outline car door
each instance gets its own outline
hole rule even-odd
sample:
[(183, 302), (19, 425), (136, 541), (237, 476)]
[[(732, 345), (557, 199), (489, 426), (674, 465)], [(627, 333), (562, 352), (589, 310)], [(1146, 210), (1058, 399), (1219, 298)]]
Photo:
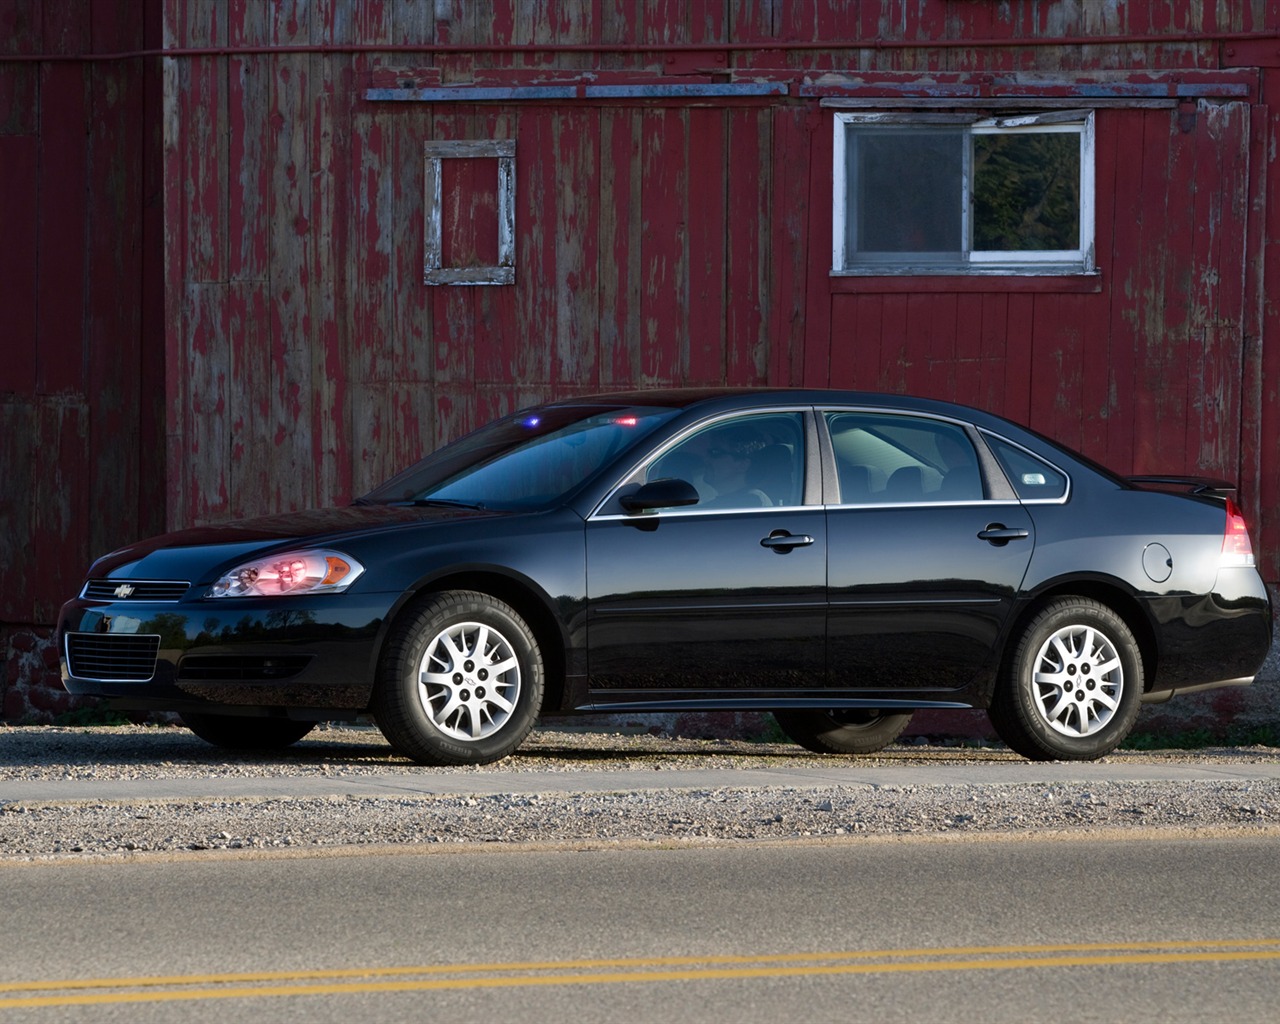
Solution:
[[(799, 409), (717, 418), (682, 435), (639, 470), (586, 523), (589, 687), (620, 701), (625, 691), (644, 691), (649, 699), (677, 699), (711, 691), (771, 691), (823, 687), (825, 679), (826, 530), (816, 472), (807, 475), (817, 430), (809, 413)], [(619, 496), (651, 480), (673, 478), (686, 480), (699, 490), (697, 505), (628, 514), (620, 505)]]
[(1035, 543), (1033, 521), (997, 472), (991, 472), (980, 441), (961, 424), (926, 416), (855, 410), (830, 410), (822, 417), (828, 445), (828, 568), (830, 607), (828, 657), (831, 686), (848, 689), (909, 691), (917, 699), (931, 699), (930, 691), (947, 691), (965, 687), (993, 663), (995, 647), (1013, 607)]

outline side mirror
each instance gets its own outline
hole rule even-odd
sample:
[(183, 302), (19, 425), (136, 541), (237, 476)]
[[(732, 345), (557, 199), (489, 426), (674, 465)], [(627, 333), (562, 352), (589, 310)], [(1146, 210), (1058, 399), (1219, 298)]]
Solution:
[(648, 482), (634, 492), (619, 499), (622, 507), (628, 512), (644, 512), (659, 508), (682, 507), (698, 504), (699, 493), (692, 484), (684, 480), (675, 478), (665, 478)]

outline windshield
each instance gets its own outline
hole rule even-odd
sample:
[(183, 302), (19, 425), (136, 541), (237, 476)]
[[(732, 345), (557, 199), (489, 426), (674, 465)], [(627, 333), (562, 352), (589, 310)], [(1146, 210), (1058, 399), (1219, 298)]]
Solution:
[(569, 494), (614, 457), (678, 413), (677, 409), (650, 407), (608, 407), (596, 406), (556, 406), (529, 410), (501, 419), (444, 447), (371, 492), (362, 503), (452, 504), (498, 510), (531, 510), (550, 506)]

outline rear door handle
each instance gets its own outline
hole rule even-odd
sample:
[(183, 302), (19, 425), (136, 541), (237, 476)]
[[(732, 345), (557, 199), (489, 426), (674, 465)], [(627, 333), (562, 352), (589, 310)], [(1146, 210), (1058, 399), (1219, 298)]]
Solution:
[(1002, 546), (1015, 539), (1024, 539), (1029, 537), (1029, 531), (1024, 528), (1008, 528), (1000, 524), (991, 524), (977, 534), (978, 538), (989, 542), (997, 546)]
[(793, 535), (784, 531), (777, 531), (760, 540), (762, 546), (779, 552), (784, 553), (796, 547), (812, 545), (814, 541), (814, 537), (807, 535)]

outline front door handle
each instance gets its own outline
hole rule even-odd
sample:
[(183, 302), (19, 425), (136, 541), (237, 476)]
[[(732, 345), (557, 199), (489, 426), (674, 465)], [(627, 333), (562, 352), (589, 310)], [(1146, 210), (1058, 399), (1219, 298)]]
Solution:
[(807, 535), (794, 535), (784, 531), (776, 531), (760, 541), (762, 546), (780, 553), (785, 553), (796, 547), (812, 545), (814, 541), (814, 537)]
[(1029, 537), (1029, 531), (1024, 528), (1008, 528), (999, 523), (989, 525), (977, 534), (978, 538), (987, 541), (996, 546), (1002, 546), (1015, 539), (1024, 539)]

